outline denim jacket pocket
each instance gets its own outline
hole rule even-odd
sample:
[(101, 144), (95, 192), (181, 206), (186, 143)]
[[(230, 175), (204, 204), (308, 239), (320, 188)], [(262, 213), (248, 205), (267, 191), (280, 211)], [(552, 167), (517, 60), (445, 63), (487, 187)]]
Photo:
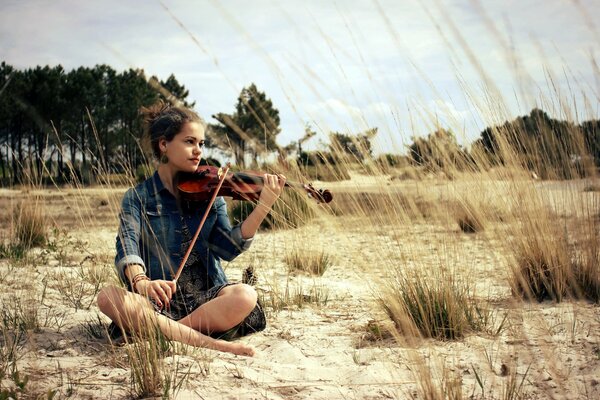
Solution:
[(153, 243), (156, 241), (166, 247), (168, 241), (172, 236), (171, 232), (170, 215), (162, 211), (160, 205), (157, 207), (146, 207), (143, 213), (144, 221), (144, 227), (143, 231), (146, 238), (150, 240), (145, 243)]

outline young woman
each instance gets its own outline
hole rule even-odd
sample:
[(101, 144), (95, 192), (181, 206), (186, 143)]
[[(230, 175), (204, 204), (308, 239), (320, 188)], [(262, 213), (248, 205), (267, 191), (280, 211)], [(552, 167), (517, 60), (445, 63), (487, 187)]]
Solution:
[(249, 285), (228, 283), (220, 263), (221, 259), (230, 261), (248, 248), (260, 224), (280, 195), (285, 183), (285, 176), (265, 174), (263, 189), (257, 206), (244, 222), (233, 227), (229, 223), (225, 201), (219, 196), (212, 207), (179, 279), (174, 283), (173, 278), (206, 210), (206, 205), (185, 211), (176, 188), (177, 175), (181, 172), (195, 172), (200, 163), (205, 137), (204, 127), (199, 117), (190, 110), (159, 103), (143, 111), (154, 156), (161, 162), (153, 176), (134, 188), (128, 190), (123, 198), (119, 230), (116, 240), (117, 252), (115, 266), (120, 277), (127, 286), (127, 290), (113, 286), (105, 288), (99, 293), (97, 300), (100, 310), (113, 321), (113, 326), (126, 331), (140, 331), (150, 326), (158, 326), (164, 335), (170, 339), (193, 345), (249, 356), (254, 354), (254, 348), (240, 342), (229, 342), (218, 337), (238, 337), (251, 332), (264, 329), (266, 323), (263, 311), (257, 303), (257, 292)]

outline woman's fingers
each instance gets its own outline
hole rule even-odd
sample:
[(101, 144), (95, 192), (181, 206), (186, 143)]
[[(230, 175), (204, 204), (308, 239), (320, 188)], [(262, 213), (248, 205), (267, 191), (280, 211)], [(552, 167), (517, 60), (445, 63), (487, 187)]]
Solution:
[(163, 281), (162, 283), (161, 281), (161, 289), (162, 287), (164, 294), (165, 292), (167, 303), (171, 298), (173, 293), (171, 287), (168, 283), (167, 281)]
[(279, 192), (285, 186), (286, 178), (284, 175), (278, 174), (277, 175), (273, 174), (266, 174), (265, 173), (264, 180), (269, 188), (277, 193), (276, 189), (280, 189)]
[(287, 178), (284, 175), (280, 174), (279, 173), (278, 178), (279, 187), (282, 189), (284, 188)]
[(171, 298), (174, 291), (174, 286), (171, 281), (170, 285), (168, 281), (156, 280), (151, 282), (148, 292), (148, 296), (152, 298), (156, 302), (158, 306), (162, 308), (165, 303), (168, 307)]
[[(165, 304), (168, 308), (171, 299), (176, 290), (176, 283), (172, 281), (158, 280), (151, 280), (149, 281), (142, 281), (138, 284), (138, 288), (140, 294), (145, 295), (152, 299), (161, 309)], [(144, 282), (143, 287), (139, 286), (143, 284), (141, 283)]]
[(167, 284), (171, 289), (171, 295), (176, 292), (176, 282), (174, 281), (165, 281)]
[(156, 290), (157, 292), (160, 297), (161, 301), (165, 304), (168, 304), (170, 300), (170, 296), (167, 292), (167, 289), (170, 293), (170, 289), (168, 289), (168, 286), (164, 285), (164, 287), (162, 282), (161, 282), (157, 285)]
[(147, 294), (149, 298), (153, 299), (156, 304), (161, 308), (163, 307), (163, 304), (160, 298), (160, 296), (154, 287), (152, 287), (148, 289)]

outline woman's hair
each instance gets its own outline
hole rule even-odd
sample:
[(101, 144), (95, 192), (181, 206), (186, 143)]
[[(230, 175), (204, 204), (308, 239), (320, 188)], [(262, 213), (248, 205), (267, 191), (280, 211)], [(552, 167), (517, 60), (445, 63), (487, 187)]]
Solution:
[(139, 110), (144, 119), (146, 142), (150, 142), (153, 155), (159, 160), (161, 154), (159, 146), (159, 141), (164, 138), (169, 143), (182, 129), (184, 124), (188, 122), (196, 122), (203, 123), (202, 119), (194, 112), (184, 107), (173, 106), (160, 100), (149, 107), (143, 107)]

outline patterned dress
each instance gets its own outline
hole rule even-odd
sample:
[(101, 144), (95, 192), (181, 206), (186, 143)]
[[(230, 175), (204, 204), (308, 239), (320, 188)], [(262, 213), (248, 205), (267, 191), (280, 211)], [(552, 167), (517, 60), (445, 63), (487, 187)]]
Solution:
[[(178, 320), (183, 318), (205, 303), (216, 298), (221, 290), (232, 284), (228, 283), (214, 286), (207, 274), (206, 269), (195, 249), (193, 249), (177, 282), (176, 292), (172, 297), (168, 308), (164, 307), (162, 309), (153, 303), (155, 310), (173, 320)], [(210, 336), (226, 339), (231, 339), (264, 330), (266, 326), (266, 320), (264, 312), (260, 304), (257, 304), (250, 314), (237, 326), (225, 332), (209, 332)], [(181, 254), (185, 254), (191, 243), (192, 236), (182, 216), (181, 224), (183, 240), (180, 247)]]

